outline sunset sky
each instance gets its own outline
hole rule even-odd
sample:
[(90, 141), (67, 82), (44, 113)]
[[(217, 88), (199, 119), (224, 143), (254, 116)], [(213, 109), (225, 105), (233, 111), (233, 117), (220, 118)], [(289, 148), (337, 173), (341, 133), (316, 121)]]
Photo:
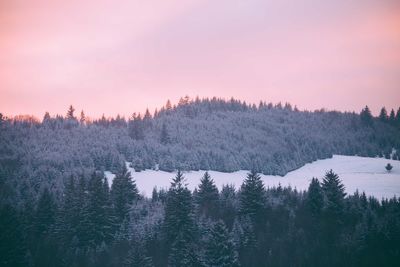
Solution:
[(269, 102), (289, 102), (304, 110), (321, 108), (356, 111), (368, 104), (375, 114), (381, 106), (397, 109), (400, 105), (400, 0), (394, 0), (278, 0), (178, 0), (141, 1), (93, 0), (81, 1), (39, 0), (0, 0), (0, 111), (7, 115), (32, 114), (41, 118), (46, 110), (52, 115), (65, 114), (69, 103), (95, 117), (104, 113), (108, 116), (119, 114), (128, 115), (164, 105), (168, 98), (175, 102), (182, 96), (219, 97), (233, 97), (257, 103), (261, 100)]

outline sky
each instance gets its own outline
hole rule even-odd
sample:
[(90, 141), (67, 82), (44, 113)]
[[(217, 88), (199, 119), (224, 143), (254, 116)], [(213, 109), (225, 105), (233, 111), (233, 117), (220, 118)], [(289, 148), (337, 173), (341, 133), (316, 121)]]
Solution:
[(322, 108), (345, 111), (359, 111), (367, 104), (376, 115), (382, 106), (397, 109), (400, 105), (400, 0), (235, 0), (118, 0), (34, 0), (0, 0), (0, 112), (7, 115), (32, 114), (40, 118), (47, 110), (52, 115), (65, 113), (70, 104), (92, 117), (121, 115), (127, 116), (148, 109), (153, 110), (164, 105), (169, 98), (175, 104), (182, 96), (237, 98), (253, 103), (261, 101), (291, 103), (302, 109), (312, 110)]

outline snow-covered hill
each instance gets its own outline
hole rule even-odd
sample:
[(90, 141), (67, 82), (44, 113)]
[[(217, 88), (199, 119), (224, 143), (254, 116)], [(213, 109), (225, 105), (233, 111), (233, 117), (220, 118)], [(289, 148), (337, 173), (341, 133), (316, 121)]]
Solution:
[[(331, 169), (338, 174), (345, 186), (347, 193), (353, 193), (358, 189), (360, 192), (365, 191), (367, 195), (372, 195), (378, 198), (400, 196), (400, 161), (390, 160), (379, 158), (370, 158), (354, 156), (346, 156), (334, 155), (333, 158), (315, 161), (289, 173), (283, 177), (277, 176), (261, 175), (266, 187), (276, 186), (280, 183), (283, 186), (291, 186), (301, 190), (307, 189), (311, 179), (315, 176), (321, 180), (325, 173)], [(175, 174), (162, 171), (147, 170), (140, 172), (136, 172), (131, 168), (129, 168), (134, 179), (135, 179), (140, 192), (150, 197), (153, 187), (162, 188), (168, 188), (172, 179)], [(242, 170), (231, 173), (225, 173), (213, 171), (208, 171), (220, 190), (223, 184), (233, 184), (238, 189), (249, 171)], [(201, 178), (205, 171), (193, 171), (184, 173), (189, 187), (192, 191), (198, 185)], [(110, 184), (115, 176), (109, 172), (105, 172)], [(389, 173), (385, 170), (386, 163), (390, 163), (393, 167), (392, 171)]]

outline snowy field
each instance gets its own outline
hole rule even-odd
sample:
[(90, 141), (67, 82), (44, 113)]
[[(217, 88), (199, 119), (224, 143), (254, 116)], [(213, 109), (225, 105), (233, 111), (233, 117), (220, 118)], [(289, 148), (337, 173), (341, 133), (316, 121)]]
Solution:
[[(261, 175), (263, 181), (266, 187), (278, 186), (279, 182), (282, 186), (291, 186), (300, 190), (307, 189), (310, 182), (313, 177), (317, 178), (321, 181), (326, 171), (331, 169), (338, 174), (345, 186), (347, 193), (354, 193), (357, 189), (361, 192), (363, 191), (368, 195), (372, 195), (380, 199), (393, 197), (395, 195), (400, 197), (400, 161), (390, 160), (379, 158), (369, 158), (354, 156), (344, 156), (334, 155), (332, 159), (317, 160), (289, 173), (283, 177), (266, 175)], [(131, 168), (129, 168), (140, 192), (147, 196), (151, 196), (153, 187), (162, 188), (168, 188), (172, 179), (175, 174), (162, 171), (147, 170), (140, 172), (136, 172)], [(232, 184), (238, 189), (249, 171), (243, 170), (231, 173), (225, 173), (213, 171), (208, 171), (219, 189), (225, 184)], [(201, 178), (205, 171), (192, 171), (184, 173), (189, 189), (193, 190), (199, 183)], [(105, 173), (111, 185), (114, 174), (107, 171)], [(388, 173), (385, 168), (387, 163), (390, 163), (393, 167), (392, 171)]]

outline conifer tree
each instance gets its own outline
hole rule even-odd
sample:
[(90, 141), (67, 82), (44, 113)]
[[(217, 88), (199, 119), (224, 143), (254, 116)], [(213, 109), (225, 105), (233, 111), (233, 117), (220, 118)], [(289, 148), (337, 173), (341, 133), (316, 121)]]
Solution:
[(71, 119), (72, 120), (76, 119), (74, 115), (75, 108), (71, 105), (70, 106), (67, 112), (67, 119)]
[(218, 190), (213, 180), (206, 171), (201, 179), (199, 187), (195, 199), (200, 214), (206, 217), (210, 217), (214, 218), (218, 215), (219, 201), (219, 195)]
[(164, 123), (163, 122), (160, 136), (160, 142), (165, 145), (169, 143), (170, 141), (170, 139), (166, 124)]
[(379, 117), (380, 121), (385, 122), (389, 121), (388, 120), (388, 117), (387, 112), (385, 107), (382, 107), (381, 111), (380, 112)]
[(313, 217), (316, 218), (322, 211), (324, 203), (323, 201), (324, 201), (322, 189), (318, 180), (319, 179), (313, 178), (309, 186), (306, 200), (306, 204), (308, 209)]
[(344, 207), (344, 198), (346, 195), (344, 186), (340, 180), (338, 175), (331, 170), (326, 173), (322, 183), (322, 187), (325, 197), (325, 210), (329, 215), (333, 216), (337, 219), (342, 214)]
[(86, 117), (84, 112), (82, 109), (80, 116), (80, 124), (83, 125), (86, 123)]
[(365, 125), (369, 126), (372, 125), (373, 121), (373, 118), (370, 110), (368, 106), (367, 106), (361, 111), (360, 116), (361, 122)]
[(55, 221), (56, 209), (56, 204), (52, 195), (46, 186), (39, 198), (35, 214), (35, 231), (38, 237), (42, 237), (48, 234)]
[(250, 218), (255, 219), (260, 218), (261, 215), (264, 208), (265, 196), (265, 189), (262, 181), (260, 175), (255, 172), (256, 171), (251, 171), (247, 176), (241, 187), (240, 200), (240, 214), (244, 215), (248, 215)]
[(111, 187), (111, 198), (115, 214), (117, 218), (118, 222), (122, 222), (128, 214), (130, 207), (133, 203), (133, 202), (139, 198), (138, 190), (136, 184), (132, 179), (131, 174), (128, 170), (125, 164), (124, 165), (120, 172), (116, 174)]
[(193, 246), (194, 244), (194, 221), (192, 212), (193, 208), (192, 199), (190, 191), (187, 189), (182, 172), (178, 170), (177, 174), (173, 180), (167, 196), (167, 200), (165, 208), (164, 226), (164, 230), (166, 234), (166, 244), (173, 244), (169, 252), (168, 261), (171, 266), (195, 266), (194, 263), (197, 258), (195, 255)]
[(235, 250), (233, 241), (225, 225), (222, 221), (217, 221), (214, 225), (211, 230), (211, 235), (208, 241), (206, 249), (206, 263), (208, 267), (230, 267), (239, 266), (238, 261), (238, 256)]

